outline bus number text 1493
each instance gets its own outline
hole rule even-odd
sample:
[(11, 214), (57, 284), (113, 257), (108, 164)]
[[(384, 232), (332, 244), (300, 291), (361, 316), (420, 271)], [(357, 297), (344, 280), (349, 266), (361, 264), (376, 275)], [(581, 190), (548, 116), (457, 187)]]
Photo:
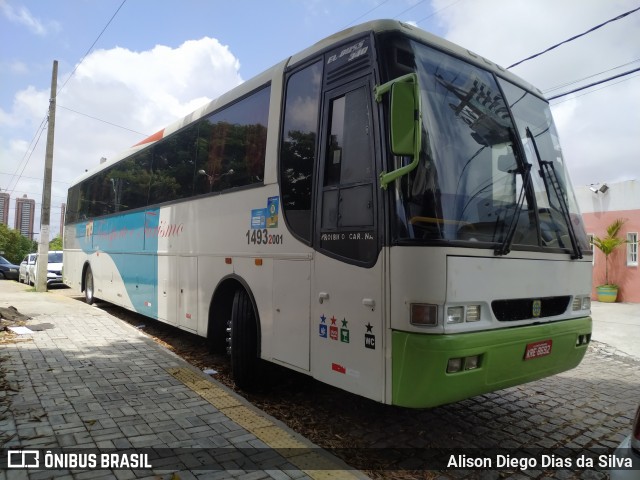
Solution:
[(247, 230), (246, 235), (247, 240), (247, 244), (264, 245), (278, 245), (283, 243), (283, 234), (269, 234), (267, 229), (258, 230), (257, 228), (253, 230)]

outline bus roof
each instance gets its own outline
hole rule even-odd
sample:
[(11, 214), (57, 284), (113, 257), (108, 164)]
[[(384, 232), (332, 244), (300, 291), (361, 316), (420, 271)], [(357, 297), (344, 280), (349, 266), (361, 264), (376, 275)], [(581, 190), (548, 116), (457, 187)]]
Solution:
[(337, 44), (350, 39), (370, 32), (379, 33), (396, 31), (448, 53), (454, 55), (519, 85), (544, 99), (540, 90), (500, 66), (469, 50), (409, 24), (394, 20), (374, 20), (357, 25), (338, 32), (319, 41), (313, 45), (271, 67), (260, 74), (244, 82), (192, 112), (129, 148), (117, 154), (109, 160), (85, 172), (73, 181), (72, 186), (138, 151), (142, 150), (183, 127), (192, 123), (261, 86), (270, 82), (274, 77), (282, 74), (284, 69), (305, 61), (309, 58), (333, 47)]
[(343, 30), (321, 40), (310, 47), (290, 57), (289, 66), (294, 65), (318, 53), (352, 37), (356, 37), (368, 32), (379, 33), (396, 31), (448, 53), (496, 74), (528, 90), (544, 99), (542, 92), (537, 88), (504, 68), (470, 50), (430, 33), (415, 26), (395, 20), (382, 19), (366, 22)]

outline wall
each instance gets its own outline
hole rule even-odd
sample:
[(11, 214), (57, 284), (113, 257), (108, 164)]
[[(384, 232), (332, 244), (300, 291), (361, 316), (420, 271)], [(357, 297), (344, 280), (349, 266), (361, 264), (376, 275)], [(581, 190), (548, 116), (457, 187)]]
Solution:
[[(640, 183), (634, 180), (617, 183), (608, 184), (609, 190), (604, 193), (600, 192), (594, 193), (589, 186), (581, 187), (576, 187), (576, 196), (583, 218), (587, 233), (601, 237), (606, 235), (606, 227), (619, 218), (626, 220), (619, 236), (625, 240), (628, 232), (635, 232), (640, 233)], [(638, 266), (633, 267), (627, 266), (627, 247), (625, 243), (609, 256), (609, 281), (620, 286), (618, 297), (618, 302), (633, 302), (640, 303), (640, 271)], [(594, 249), (594, 264), (592, 298), (596, 299), (595, 286), (605, 283), (605, 257), (598, 249)], [(593, 188), (598, 189), (601, 185), (594, 185)]]

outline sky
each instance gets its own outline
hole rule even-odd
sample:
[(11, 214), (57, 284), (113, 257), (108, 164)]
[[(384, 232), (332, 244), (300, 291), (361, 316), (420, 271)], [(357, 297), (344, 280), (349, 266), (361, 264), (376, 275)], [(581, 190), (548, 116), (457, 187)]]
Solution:
[[(35, 198), (37, 211), (35, 231), (39, 232), (46, 138), (46, 116), (48, 112), (53, 61), (59, 61), (52, 190), (51, 235), (59, 234), (60, 207), (73, 180), (98, 164), (102, 157), (108, 159), (249, 78), (331, 34), (364, 21), (387, 18), (408, 22), (460, 45), (505, 67), (640, 6), (640, 0), (272, 0), (99, 0), (0, 0), (0, 190), (11, 193), (9, 227), (14, 228), (15, 197)], [(640, 178), (640, 71), (614, 81), (550, 101), (573, 185), (579, 186)], [(510, 69), (550, 97), (640, 66), (640, 10), (552, 51)]]

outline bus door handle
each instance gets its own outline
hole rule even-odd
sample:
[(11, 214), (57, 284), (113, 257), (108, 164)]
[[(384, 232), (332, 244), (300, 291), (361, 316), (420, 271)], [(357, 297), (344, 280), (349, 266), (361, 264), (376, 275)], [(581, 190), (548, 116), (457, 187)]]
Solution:
[(319, 302), (321, 304), (323, 304), (324, 301), (329, 299), (329, 294), (325, 292), (320, 292), (318, 296)]
[(362, 301), (363, 306), (364, 306), (371, 309), (371, 311), (374, 311), (375, 309), (375, 300), (368, 298), (364, 298)]

